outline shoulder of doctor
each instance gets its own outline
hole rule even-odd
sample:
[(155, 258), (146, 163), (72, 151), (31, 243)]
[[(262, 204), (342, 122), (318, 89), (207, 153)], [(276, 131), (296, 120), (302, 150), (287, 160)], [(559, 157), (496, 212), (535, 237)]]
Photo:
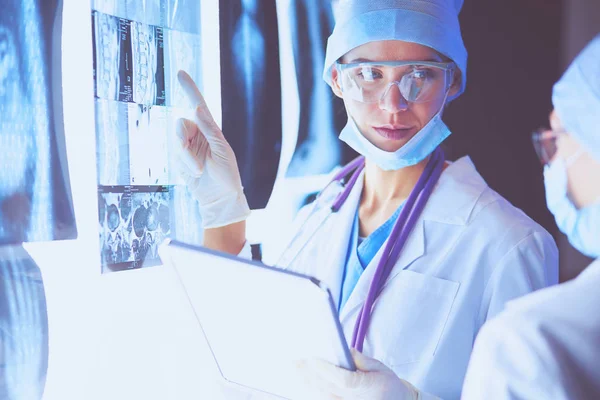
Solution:
[[(600, 394), (600, 386), (597, 382), (598, 371), (593, 368), (600, 339), (594, 332), (600, 331), (600, 315), (593, 311), (600, 300), (600, 292), (596, 289), (600, 284), (600, 262), (589, 266), (596, 271), (588, 271), (572, 281), (544, 289), (509, 302), (506, 309), (495, 318), (485, 324), (477, 338), (464, 385), (463, 397), (467, 399), (478, 399), (483, 397), (492, 399), (527, 398), (541, 398), (566, 399), (589, 395), (590, 391)], [(586, 382), (591, 376), (597, 376)], [(587, 374), (580, 373), (587, 369)]]
[(555, 363), (547, 359), (548, 353), (545, 342), (536, 338), (532, 324), (524, 318), (514, 314), (500, 314), (498, 317), (486, 323), (477, 337), (463, 386), (462, 400), (480, 399), (484, 398), (492, 400), (499, 399), (537, 398), (568, 399), (559, 383), (560, 377), (559, 371), (554, 368)]
[[(447, 215), (442, 221), (446, 219), (455, 220), (455, 213), (459, 215), (466, 221), (467, 227), (482, 234), (477, 236), (487, 243), (492, 243), (497, 252), (494, 256), (506, 253), (525, 238), (533, 234), (539, 235), (544, 241), (553, 242), (552, 236), (542, 227), (513, 205), (498, 193), (489, 187), (472, 162), (469, 157), (463, 157), (453, 163), (443, 174), (438, 189), (442, 199), (435, 202), (441, 207), (451, 201), (456, 204), (451, 215)], [(439, 215), (447, 214), (447, 208), (444, 213), (434, 212)]]
[(487, 239), (481, 245), (486, 248), (485, 262), (480, 263), (481, 272), (483, 276), (485, 287), (478, 319), (480, 323), (498, 314), (504, 307), (506, 302), (527, 294), (536, 290), (558, 283), (558, 251), (555, 241), (547, 231), (506, 200), (489, 188), (484, 196), (494, 200), (483, 206), (476, 217), (478, 228)]
[[(467, 157), (455, 162), (453, 170), (449, 169), (444, 186), (450, 188), (452, 192), (461, 192), (456, 198), (457, 204), (455, 208), (465, 224), (463, 240), (472, 250), (466, 257), (477, 260), (477, 271), (484, 289), (479, 312), (477, 319), (479, 324), (494, 316), (504, 308), (506, 302), (557, 282), (558, 278), (558, 251), (552, 236), (542, 227), (488, 186)], [(446, 193), (441, 193), (445, 199)]]

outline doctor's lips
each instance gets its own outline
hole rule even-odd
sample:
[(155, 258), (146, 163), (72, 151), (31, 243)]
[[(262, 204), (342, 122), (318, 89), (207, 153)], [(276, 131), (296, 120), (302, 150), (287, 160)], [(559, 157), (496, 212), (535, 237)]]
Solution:
[(374, 130), (381, 136), (387, 139), (392, 140), (401, 140), (410, 138), (416, 131), (416, 127), (412, 126), (398, 125), (384, 125), (380, 126), (373, 126)]

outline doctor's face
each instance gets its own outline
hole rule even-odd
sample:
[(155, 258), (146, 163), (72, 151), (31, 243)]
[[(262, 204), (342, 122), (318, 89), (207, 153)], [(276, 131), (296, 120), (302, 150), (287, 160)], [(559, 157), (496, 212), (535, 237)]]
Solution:
[[(565, 160), (569, 159), (569, 157), (577, 155), (573, 163), (567, 168), (568, 184), (568, 194), (574, 205), (578, 208), (583, 208), (600, 201), (600, 185), (596, 184), (600, 179), (600, 161), (594, 159), (590, 153), (584, 150), (577, 140), (567, 132), (566, 134), (559, 135), (556, 142), (557, 149), (555, 157), (561, 158)], [(550, 116), (550, 123), (553, 131), (558, 133), (565, 130), (557, 114), (553, 111)]]
[[(379, 102), (365, 103), (353, 99), (343, 93), (340, 85), (341, 77), (339, 71), (334, 67), (332, 71), (333, 90), (336, 95), (343, 99), (348, 115), (353, 118), (363, 135), (373, 144), (382, 150), (390, 152), (398, 150), (406, 143), (430, 121), (434, 115), (440, 111), (444, 101), (444, 88), (440, 88), (441, 95), (430, 101), (419, 103), (408, 103), (401, 94), (397, 85), (392, 85)], [(340, 62), (344, 64), (360, 62), (405, 61), (423, 61), (448, 62), (439, 53), (432, 49), (423, 45), (395, 40), (371, 42), (355, 48), (343, 56)], [(457, 92), (459, 85), (455, 78), (448, 96), (450, 97)], [(458, 69), (454, 77), (459, 76)]]

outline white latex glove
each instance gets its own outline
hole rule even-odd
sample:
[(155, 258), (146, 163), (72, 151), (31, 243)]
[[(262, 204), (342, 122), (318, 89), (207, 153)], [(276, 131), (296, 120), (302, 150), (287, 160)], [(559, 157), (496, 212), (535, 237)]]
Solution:
[(352, 355), (358, 371), (353, 372), (321, 360), (310, 360), (299, 363), (298, 367), (299, 373), (303, 375), (308, 385), (312, 386), (310, 397), (322, 399), (383, 400), (419, 400), (419, 392), (414, 386), (396, 376), (394, 372), (380, 362), (352, 349)]
[(244, 194), (235, 154), (211, 115), (201, 94), (193, 80), (185, 71), (178, 71), (178, 79), (188, 97), (195, 106), (195, 114), (194, 121), (183, 119), (177, 121), (176, 131), (182, 145), (177, 158), (178, 169), (190, 191), (198, 202), (204, 228), (213, 228), (220, 227), (245, 220), (251, 214)]

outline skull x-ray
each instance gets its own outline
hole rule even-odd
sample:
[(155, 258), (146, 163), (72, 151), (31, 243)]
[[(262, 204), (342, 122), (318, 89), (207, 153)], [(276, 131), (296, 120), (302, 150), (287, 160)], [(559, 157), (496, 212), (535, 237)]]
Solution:
[(52, 55), (60, 52), (60, 30), (55, 31), (55, 18), (60, 17), (57, 11), (57, 1), (25, 0), (1, 0), (0, 18), (0, 245), (5, 244), (75, 238), (76, 231), (70, 190), (62, 121), (61, 87), (59, 58)]
[(176, 74), (181, 69), (186, 70), (200, 86), (202, 82), (201, 59), (201, 38), (199, 34), (200, 1), (144, 0), (93, 0), (91, 13), (93, 34), (96, 126), (98, 198), (98, 215), (102, 273), (151, 266), (160, 264), (157, 249), (161, 242), (169, 237), (191, 243), (201, 244), (201, 222), (197, 205), (170, 164), (177, 147), (175, 132), (176, 119), (186, 115), (187, 100), (177, 81)]

